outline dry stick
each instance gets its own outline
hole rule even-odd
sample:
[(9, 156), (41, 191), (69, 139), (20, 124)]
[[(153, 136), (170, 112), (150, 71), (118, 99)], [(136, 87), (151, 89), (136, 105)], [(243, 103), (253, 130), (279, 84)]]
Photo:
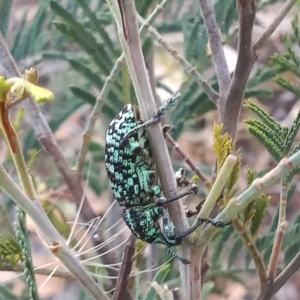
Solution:
[(136, 239), (134, 235), (132, 234), (131, 234), (126, 244), (123, 257), (122, 259), (122, 263), (118, 276), (115, 292), (113, 296), (113, 300), (124, 300), (131, 299), (131, 298), (129, 294), (125, 295), (124, 294), (128, 287), (128, 284), (132, 267), (134, 255), (135, 253), (135, 243)]
[(195, 81), (198, 82), (213, 103), (217, 104), (218, 98), (219, 98), (218, 94), (208, 83), (197, 70), (197, 69), (188, 62), (183, 56), (179, 54), (177, 50), (163, 39), (163, 37), (159, 34), (155, 28), (154, 28), (146, 21), (140, 16), (138, 16), (139, 22), (143, 25), (141, 26), (145, 26), (153, 38), (182, 65), (187, 73), (190, 74), (194, 77)]
[(213, 5), (211, 0), (199, 0), (200, 5), (209, 41), (214, 63), (214, 67), (216, 74), (219, 86), (219, 93), (220, 97), (225, 97), (225, 95), (228, 90), (230, 83), (231, 78), (230, 75), (223, 49), (220, 32), (216, 19), (214, 10)]
[[(87, 125), (86, 131), (83, 136), (83, 140), (82, 145), (80, 150), (76, 168), (80, 174), (83, 168), (86, 156), (88, 152), (88, 148), (93, 132), (95, 125), (102, 107), (104, 103), (107, 99), (107, 96), (111, 88), (112, 83), (117, 75), (117, 73), (122, 62), (125, 60), (125, 56), (123, 52), (120, 57), (116, 60), (115, 64), (108, 77), (106, 77), (104, 84), (101, 90), (99, 95), (96, 99), (96, 101), (92, 111), (91, 116)], [(171, 0), (163, 0), (160, 4), (156, 6), (152, 13), (151, 13), (147, 19), (147, 24), (151, 24), (153, 22), (163, 9)], [(139, 34), (142, 35), (146, 32), (146, 26), (142, 25), (139, 30)]]
[[(71, 169), (61, 151), (53, 135), (49, 126), (35, 101), (30, 97), (21, 104), (25, 109), (26, 113), (30, 115), (32, 126), (41, 145), (45, 148), (57, 167), (69, 189), (78, 208), (79, 207), (83, 196), (85, 199), (82, 206), (81, 217), (87, 223), (91, 220), (97, 217), (94, 212), (84, 194), (84, 191), (81, 183), (81, 179), (77, 172)], [(22, 77), (18, 67), (11, 54), (0, 31), (0, 55), (5, 58), (2, 62), (11, 75), (14, 76)], [(110, 253), (108, 245), (100, 249), (98, 254), (108, 253), (102, 256), (103, 262), (108, 265), (116, 263), (116, 255), (111, 251)], [(103, 238), (101, 230), (97, 230), (91, 239), (95, 247), (106, 240)], [(117, 272), (108, 268), (107, 271), (111, 277), (117, 276)]]

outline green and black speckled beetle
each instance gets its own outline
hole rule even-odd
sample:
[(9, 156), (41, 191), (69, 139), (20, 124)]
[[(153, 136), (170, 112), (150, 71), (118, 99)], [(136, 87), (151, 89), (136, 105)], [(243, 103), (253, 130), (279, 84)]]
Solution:
[[(185, 232), (181, 233), (176, 233), (174, 224), (170, 218), (167, 210), (165, 204), (179, 199), (189, 194), (194, 194), (198, 192), (198, 187), (194, 182), (190, 185), (189, 189), (173, 198), (167, 199), (163, 194), (155, 169), (155, 163), (152, 158), (150, 146), (145, 128), (155, 123), (160, 121), (160, 117), (164, 114), (167, 109), (173, 105), (177, 96), (167, 101), (158, 111), (157, 115), (150, 120), (144, 123), (141, 119), (138, 107), (131, 104), (126, 105), (120, 112), (111, 122), (108, 127), (106, 134), (105, 161), (106, 168), (113, 194), (115, 198), (123, 209), (123, 217), (125, 222), (134, 235), (138, 238), (148, 243), (159, 243), (169, 246), (168, 252), (187, 265), (189, 261), (179, 256), (176, 252), (170, 251), (170, 247), (178, 245), (182, 242), (182, 238), (194, 231), (199, 225), (205, 222), (222, 227), (226, 224), (208, 219), (198, 220), (197, 224)], [(187, 186), (186, 174), (182, 168), (176, 174), (178, 183), (183, 183)], [(162, 228), (159, 223), (160, 219), (162, 219)]]

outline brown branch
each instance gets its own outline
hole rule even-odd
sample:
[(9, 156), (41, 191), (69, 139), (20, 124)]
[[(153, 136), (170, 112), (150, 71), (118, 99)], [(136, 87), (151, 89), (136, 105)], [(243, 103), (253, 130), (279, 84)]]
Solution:
[(216, 19), (213, 6), (211, 0), (199, 0), (199, 2), (204, 21), (213, 57), (214, 65), (219, 87), (219, 96), (224, 97), (228, 90), (230, 83), (231, 78), (230, 77), (230, 73), (227, 64), (223, 49), (222, 41), (221, 40), (221, 36), (218, 25)]
[(135, 255), (135, 243), (136, 239), (134, 235), (132, 233), (126, 244), (122, 261), (122, 263), (118, 276), (115, 292), (113, 296), (113, 300), (118, 300), (122, 299), (123, 300), (132, 299), (132, 298), (128, 289), (128, 284), (132, 268), (134, 253)]
[(238, 57), (235, 72), (231, 81), (227, 97), (224, 101), (221, 98), (219, 105), (220, 120), (224, 125), (224, 131), (228, 132), (234, 141), (235, 141), (237, 125), (239, 118), (240, 111), (246, 87), (251, 69), (256, 59), (251, 47), (252, 35), (252, 31), (255, 19), (255, 11), (256, 7), (255, 0), (238, 0), (239, 20)]
[(300, 253), (298, 253), (290, 262), (281, 273), (277, 276), (272, 285), (269, 285), (267, 289), (263, 290), (256, 298), (256, 300), (270, 300), (295, 273), (299, 270), (300, 266)]
[(268, 279), (266, 286), (262, 287), (257, 297), (257, 299), (263, 300), (268, 299), (271, 290), (273, 290), (274, 279), (276, 275), (276, 272), (278, 260), (281, 249), (283, 239), (286, 227), (287, 227), (286, 214), (287, 197), (287, 193), (288, 185), (282, 180), (281, 187), (281, 192), (280, 199), (279, 212), (278, 223), (273, 246), (271, 254), (267, 273)]
[(295, 272), (299, 270), (300, 266), (300, 253), (298, 253), (290, 262), (282, 272), (278, 275), (274, 281), (274, 283), (270, 292), (273, 295), (279, 291), (279, 290)]
[(287, 224), (285, 221), (281, 226), (282, 227), (278, 228), (276, 234), (274, 243), (270, 260), (269, 264), (268, 273), (268, 279), (270, 280), (270, 284), (272, 284), (274, 280), (276, 271), (278, 258), (280, 253), (282, 242), (285, 230), (285, 228)]
[(260, 279), (260, 282), (261, 286), (265, 286), (267, 282), (267, 275), (264, 263), (260, 253), (259, 252), (256, 247), (252, 240), (249, 237), (247, 233), (238, 221), (236, 219), (232, 221), (232, 224), (242, 240), (244, 245), (245, 246), (255, 265), (257, 273)]

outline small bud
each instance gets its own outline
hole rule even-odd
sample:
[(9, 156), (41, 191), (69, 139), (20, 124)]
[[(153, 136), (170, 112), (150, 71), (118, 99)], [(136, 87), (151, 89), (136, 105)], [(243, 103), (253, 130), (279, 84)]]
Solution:
[(29, 70), (25, 70), (25, 75), (24, 73), (23, 78), (33, 84), (37, 84), (38, 80), (38, 74), (37, 70), (31, 67)]

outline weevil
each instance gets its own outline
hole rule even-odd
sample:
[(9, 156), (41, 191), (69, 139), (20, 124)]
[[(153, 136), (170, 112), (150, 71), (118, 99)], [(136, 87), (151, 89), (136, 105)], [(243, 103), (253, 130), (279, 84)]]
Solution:
[[(187, 191), (183, 192), (172, 198), (166, 198), (163, 194), (156, 172), (156, 167), (152, 155), (149, 141), (147, 135), (146, 128), (151, 125), (160, 121), (160, 117), (175, 103), (177, 96), (167, 101), (158, 111), (154, 117), (143, 123), (138, 107), (131, 104), (126, 105), (111, 122), (108, 127), (106, 134), (105, 163), (109, 181), (115, 198), (123, 209), (123, 218), (126, 224), (136, 237), (148, 243), (160, 243), (168, 246), (168, 252), (182, 262), (188, 264), (188, 260), (182, 257), (176, 252), (170, 250), (170, 246), (175, 246), (181, 243), (183, 238), (192, 232), (200, 225), (205, 222), (220, 227), (227, 225), (222, 222), (217, 222), (211, 219), (199, 219), (197, 223), (187, 231), (180, 233), (176, 233), (174, 224), (171, 219), (165, 206), (166, 204), (179, 199), (189, 194), (194, 194), (198, 192), (198, 187), (196, 183), (187, 181), (184, 169), (180, 169), (176, 174), (176, 179), (179, 186), (188, 185)], [(159, 223), (160, 219), (162, 219), (162, 228)]]

